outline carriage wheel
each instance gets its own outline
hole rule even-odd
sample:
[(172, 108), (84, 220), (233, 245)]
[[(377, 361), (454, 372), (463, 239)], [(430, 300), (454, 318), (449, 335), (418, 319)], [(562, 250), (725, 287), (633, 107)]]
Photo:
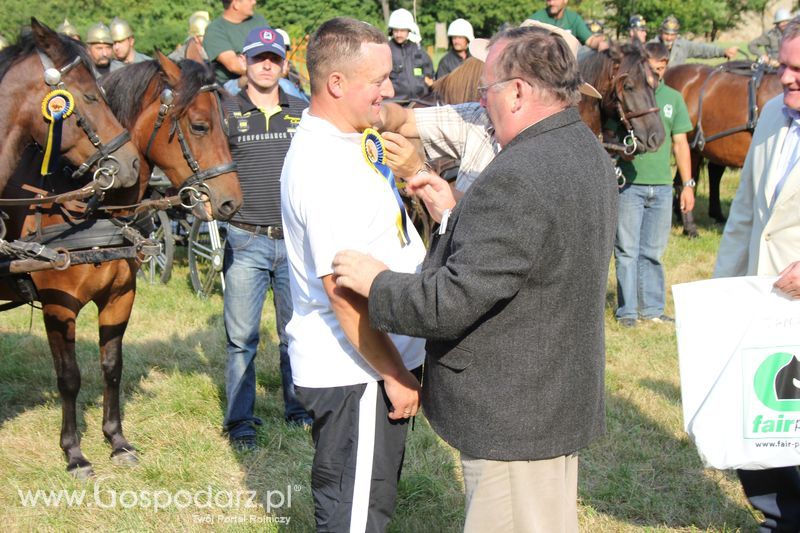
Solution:
[(146, 262), (141, 264), (138, 275), (153, 284), (157, 282), (165, 284), (170, 280), (173, 264), (175, 245), (171, 221), (165, 211), (156, 211), (153, 216), (155, 225), (155, 230), (148, 236), (161, 244), (161, 252)]
[(206, 298), (218, 288), (224, 292), (224, 280), (222, 272), (224, 253), (225, 231), (216, 221), (205, 222), (195, 218), (190, 231), (188, 241), (188, 260), (191, 280), (193, 288), (198, 296)]

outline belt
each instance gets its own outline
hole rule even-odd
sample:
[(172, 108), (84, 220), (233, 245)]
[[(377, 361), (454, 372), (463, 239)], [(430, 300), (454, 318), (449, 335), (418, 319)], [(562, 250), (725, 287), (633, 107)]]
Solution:
[(228, 223), (243, 230), (260, 235), (264, 235), (271, 239), (280, 240), (284, 238), (282, 226), (276, 225), (254, 225), (241, 222), (229, 221)]

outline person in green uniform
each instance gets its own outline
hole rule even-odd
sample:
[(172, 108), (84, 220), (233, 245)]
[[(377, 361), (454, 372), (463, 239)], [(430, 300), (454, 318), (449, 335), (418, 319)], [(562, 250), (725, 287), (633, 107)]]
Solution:
[(553, 25), (570, 32), (583, 44), (595, 50), (602, 50), (608, 47), (608, 43), (601, 37), (593, 34), (581, 16), (576, 12), (566, 7), (568, 0), (546, 0), (546, 8), (541, 9), (532, 14), (529, 19)]
[(645, 46), (651, 68), (661, 79), (654, 95), (666, 133), (664, 144), (655, 152), (638, 155), (631, 161), (621, 161), (619, 166), (626, 180), (625, 185), (620, 188), (618, 221), (615, 244), (615, 258), (618, 304), (616, 318), (622, 327), (635, 327), (638, 319), (658, 323), (675, 321), (664, 313), (665, 299), (664, 268), (660, 260), (666, 248), (671, 226), (673, 176), (670, 164), (670, 151), (674, 154), (683, 186), (680, 196), (680, 207), (683, 212), (692, 211), (694, 204), (694, 182), (691, 177), (690, 150), (686, 133), (693, 129), (686, 105), (680, 93), (664, 84), (663, 77), (669, 58), (669, 52), (663, 43), (651, 42)]
[(223, 13), (212, 21), (206, 29), (203, 42), (203, 46), (214, 69), (218, 83), (223, 84), (232, 79), (237, 79), (244, 75), (246, 71), (238, 57), (242, 50), (243, 44), (250, 31), (256, 28), (270, 25), (263, 16), (255, 12), (256, 0), (222, 0)]

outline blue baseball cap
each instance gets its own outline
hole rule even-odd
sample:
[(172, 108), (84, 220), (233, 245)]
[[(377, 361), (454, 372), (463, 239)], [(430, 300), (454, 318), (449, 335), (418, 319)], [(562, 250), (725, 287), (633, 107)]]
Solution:
[(245, 40), (242, 52), (246, 57), (254, 57), (265, 52), (271, 52), (285, 59), (286, 57), (286, 51), (283, 38), (279, 33), (270, 27), (264, 26), (250, 31)]

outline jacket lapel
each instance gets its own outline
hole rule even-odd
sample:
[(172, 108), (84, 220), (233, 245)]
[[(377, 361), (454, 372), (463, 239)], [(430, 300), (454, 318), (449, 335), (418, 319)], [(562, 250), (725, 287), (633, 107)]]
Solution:
[(793, 169), (791, 174), (787, 178), (782, 190), (774, 205), (771, 205), (775, 190), (778, 183), (783, 176), (778, 174), (776, 171), (780, 163), (782, 150), (789, 128), (791, 120), (782, 113), (778, 134), (768, 156), (768, 162), (763, 179), (765, 180), (764, 186), (764, 190), (766, 197), (766, 204), (772, 208), (795, 191), (800, 184), (794, 175), (797, 169)]

